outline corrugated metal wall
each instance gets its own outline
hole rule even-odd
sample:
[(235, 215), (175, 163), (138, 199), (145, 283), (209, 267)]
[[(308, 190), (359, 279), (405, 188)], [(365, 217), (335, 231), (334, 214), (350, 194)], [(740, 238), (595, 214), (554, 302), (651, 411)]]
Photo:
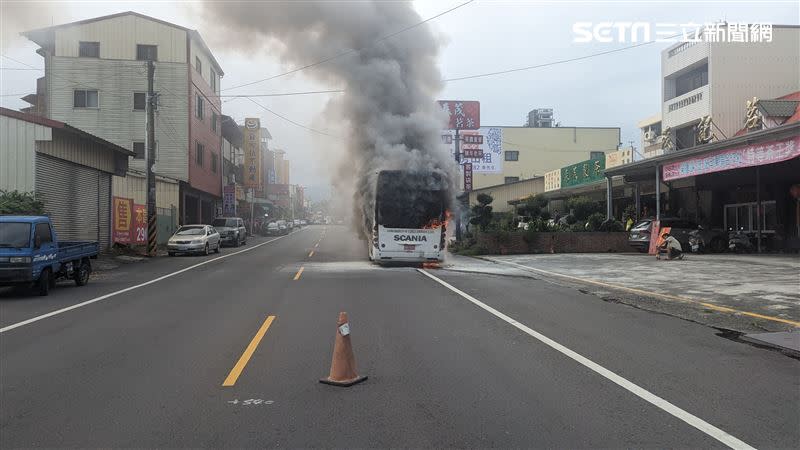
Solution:
[(102, 249), (107, 249), (110, 244), (110, 211), (111, 175), (101, 171), (42, 154), (36, 153), (36, 189), (38, 198), (44, 202), (47, 215), (51, 218), (60, 240), (86, 240), (99, 241)]
[[(126, 198), (132, 198), (136, 204), (146, 204), (146, 178), (129, 173), (127, 177), (122, 177), (114, 176), (112, 181), (113, 185), (112, 192), (114, 196)], [(179, 186), (177, 182), (171, 182), (156, 178), (156, 207), (168, 209), (172, 207), (179, 208)]]
[[(62, 121), (130, 150), (134, 149), (133, 142), (144, 142), (146, 137), (145, 126), (146, 115), (144, 110), (133, 110), (133, 97), (135, 92), (146, 92), (147, 86), (145, 62), (55, 56), (49, 59), (49, 71), (56, 76), (49, 76), (49, 103), (50, 118)], [(155, 66), (155, 89), (161, 94), (156, 119), (156, 139), (158, 148), (156, 166), (156, 173), (180, 180), (188, 180), (188, 117), (189, 105), (187, 100), (188, 84), (188, 65), (158, 61)], [(73, 94), (75, 89), (98, 89), (99, 108), (73, 108)], [(144, 160), (130, 158), (130, 169), (144, 171)]]
[(36, 149), (41, 153), (76, 163), (85, 166), (111, 173), (115, 173), (115, 154), (112, 150), (74, 134), (55, 129), (53, 131), (54, 137), (53, 141), (39, 142)]
[(4, 116), (0, 116), (0, 190), (17, 190), (21, 192), (32, 192), (35, 188), (35, 167), (34, 160), (36, 141), (49, 141), (52, 137), (50, 128), (17, 119)]
[(158, 60), (166, 62), (186, 63), (186, 31), (178, 28), (133, 15), (128, 15), (88, 23), (62, 27), (55, 30), (56, 35), (55, 54), (59, 56), (78, 57), (79, 41), (100, 42), (100, 57), (108, 59), (131, 60), (136, 60), (136, 44), (154, 45), (158, 47)]
[(469, 203), (470, 207), (477, 204), (477, 195), (483, 193), (490, 194), (493, 198), (491, 205), (493, 208), (493, 212), (504, 212), (513, 211), (513, 207), (507, 201), (522, 199), (526, 197), (544, 192), (544, 177), (539, 177), (534, 179), (526, 180), (509, 184), (476, 190), (469, 192)]

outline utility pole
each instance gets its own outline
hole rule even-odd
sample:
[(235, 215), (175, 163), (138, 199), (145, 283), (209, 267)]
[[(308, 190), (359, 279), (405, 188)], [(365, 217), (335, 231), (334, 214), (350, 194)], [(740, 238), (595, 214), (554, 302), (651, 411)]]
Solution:
[(155, 163), (155, 131), (154, 112), (157, 101), (154, 91), (154, 73), (155, 69), (153, 60), (147, 60), (147, 66), (148, 88), (146, 105), (147, 111), (147, 127), (146, 152), (145, 158), (146, 162), (147, 198), (147, 218), (148, 222), (147, 235), (147, 252), (148, 256), (156, 256), (157, 242), (157, 222), (156, 199), (156, 187), (155, 176), (153, 172), (153, 167)]

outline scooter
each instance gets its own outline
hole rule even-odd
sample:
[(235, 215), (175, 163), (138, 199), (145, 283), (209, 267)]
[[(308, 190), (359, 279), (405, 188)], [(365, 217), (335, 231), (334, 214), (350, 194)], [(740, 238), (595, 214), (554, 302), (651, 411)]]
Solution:
[(691, 253), (701, 253), (705, 251), (705, 247), (706, 245), (703, 238), (700, 234), (702, 227), (698, 225), (698, 229), (694, 230), (689, 233), (689, 242), (691, 249)]
[(749, 236), (744, 231), (743, 227), (735, 231), (731, 228), (729, 228), (729, 249), (734, 252), (739, 253), (743, 252), (748, 253), (753, 252), (753, 244)]

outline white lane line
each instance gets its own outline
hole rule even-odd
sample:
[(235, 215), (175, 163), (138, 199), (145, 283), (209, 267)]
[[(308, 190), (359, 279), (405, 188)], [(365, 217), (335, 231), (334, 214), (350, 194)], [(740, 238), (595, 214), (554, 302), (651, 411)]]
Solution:
[(163, 280), (180, 274), (204, 265), (223, 259), (246, 252), (251, 251), (262, 246), (291, 235), (300, 231), (294, 231), (286, 235), (275, 238), (239, 251), (214, 258), (159, 277), (142, 283), (113, 292), (73, 305), (38, 316), (1, 328), (0, 329), (0, 334), (4, 333), (23, 326), (51, 317), (107, 299)]
[(421, 273), (488, 312), (577, 362), (655, 406), (661, 409), (732, 448), (739, 449), (753, 449), (753, 447), (724, 431), (712, 425), (650, 392), (628, 380), (534, 330), (486, 304), (435, 276), (423, 269), (416, 269)]

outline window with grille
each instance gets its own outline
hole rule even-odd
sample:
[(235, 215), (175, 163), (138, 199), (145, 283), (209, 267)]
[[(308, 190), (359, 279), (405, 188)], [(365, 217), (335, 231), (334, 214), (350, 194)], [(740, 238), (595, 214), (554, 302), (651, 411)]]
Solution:
[(79, 44), (79, 57), (87, 57), (100, 58), (100, 53), (99, 51), (100, 47), (100, 42), (88, 42), (80, 41)]
[(204, 101), (203, 97), (199, 94), (196, 94), (196, 117), (201, 120), (203, 120), (204, 116)]
[(153, 45), (149, 45), (137, 44), (137, 60), (153, 61), (157, 61), (157, 46)]
[(204, 145), (198, 142), (197, 144), (196, 142), (196, 163), (197, 165), (202, 167), (204, 163)]
[(95, 108), (99, 107), (98, 94), (98, 90), (74, 90), (74, 102), (73, 106), (77, 108)]

